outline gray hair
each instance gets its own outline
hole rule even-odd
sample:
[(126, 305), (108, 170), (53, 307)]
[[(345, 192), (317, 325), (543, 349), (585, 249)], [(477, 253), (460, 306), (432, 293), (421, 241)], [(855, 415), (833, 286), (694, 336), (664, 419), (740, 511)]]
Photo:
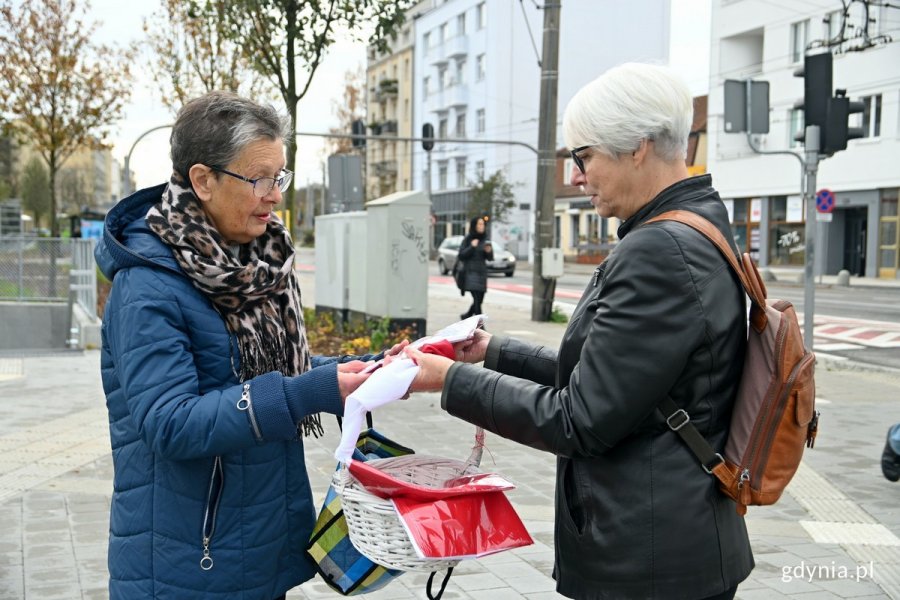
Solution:
[(185, 177), (194, 164), (203, 164), (222, 168), (230, 163), (250, 144), (259, 140), (285, 140), (291, 136), (290, 118), (270, 105), (260, 105), (230, 92), (213, 91), (187, 102), (178, 113), (170, 138), (170, 150), (174, 170)]
[(614, 158), (637, 150), (644, 139), (654, 141), (655, 151), (660, 158), (667, 161), (685, 158), (693, 114), (693, 101), (689, 88), (671, 69), (663, 66), (638, 63), (626, 63), (611, 69), (579, 90), (568, 104), (563, 117), (563, 126), (566, 145), (570, 148), (590, 146)]

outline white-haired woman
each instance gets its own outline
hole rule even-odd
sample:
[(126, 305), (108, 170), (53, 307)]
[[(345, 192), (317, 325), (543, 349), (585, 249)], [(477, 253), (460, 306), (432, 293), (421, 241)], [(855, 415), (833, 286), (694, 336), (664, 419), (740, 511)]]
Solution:
[[(687, 412), (698, 429), (717, 450), (724, 446), (745, 352), (746, 324), (744, 292), (725, 260), (706, 238), (683, 224), (667, 221), (644, 225), (650, 218), (673, 209), (695, 212), (709, 219), (728, 239), (732, 238), (727, 212), (708, 176), (689, 177), (684, 159), (692, 115), (692, 98), (686, 86), (668, 68), (643, 64), (617, 66), (580, 90), (567, 106), (562, 126), (575, 163), (571, 180), (582, 187), (600, 216), (620, 218), (619, 244), (591, 278), (557, 350), (485, 332), (457, 348), (458, 362), (410, 351), (422, 367), (412, 389), (422, 391), (442, 389), (442, 407), (454, 415), (516, 441), (558, 455), (554, 574), (559, 592), (573, 598), (731, 599), (754, 565), (745, 524), (732, 501), (717, 491), (715, 478), (706, 474), (683, 441), (669, 428), (657, 405), (667, 396)], [(484, 360), (484, 368), (469, 364)]]
[(211, 92), (187, 103), (179, 112), (171, 134), (172, 175), (168, 183), (140, 191), (117, 204), (106, 218), (104, 236), (94, 253), (102, 270), (113, 282), (102, 325), (102, 377), (109, 415), (114, 471), (109, 540), (110, 599), (240, 598), (246, 600), (273, 600), (314, 575), (314, 566), (304, 552), (316, 516), (304, 461), (303, 436), (321, 430), (318, 412), (342, 414), (344, 398), (363, 382), (362, 361), (311, 356), (306, 338), (291, 238), (273, 210), (292, 179), (285, 169), (284, 142), (291, 133), (288, 118), (274, 109), (226, 92)]

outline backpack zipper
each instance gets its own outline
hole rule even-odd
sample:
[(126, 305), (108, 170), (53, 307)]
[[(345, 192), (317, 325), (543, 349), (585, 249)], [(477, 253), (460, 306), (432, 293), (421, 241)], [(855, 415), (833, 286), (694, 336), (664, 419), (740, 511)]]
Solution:
[[(210, 545), (215, 532), (216, 517), (219, 504), (224, 486), (224, 474), (221, 461), (221, 457), (216, 456), (214, 461), (213, 468), (210, 478), (207, 501), (204, 513), (202, 532), (202, 557), (200, 561), (200, 568), (205, 571), (212, 570), (214, 563), (210, 553)], [(220, 483), (214, 499), (213, 497), (217, 475)]]
[[(741, 489), (744, 483), (751, 483), (749, 466), (753, 464), (754, 459), (758, 458), (760, 449), (760, 440), (761, 430), (768, 426), (768, 421), (761, 424), (753, 430), (749, 453), (745, 453), (745, 457), (742, 462), (741, 480), (737, 488)], [(787, 327), (782, 323), (777, 335), (775, 356), (779, 355), (783, 347), (787, 334)], [(760, 412), (767, 415), (769, 407), (777, 394), (777, 389), (767, 393), (767, 397), (760, 408)], [(743, 477), (746, 473), (747, 477)], [(756, 476), (756, 473), (751, 474)]]
[[(780, 394), (777, 421), (781, 420), (789, 398), (791, 388), (798, 375), (805, 367), (810, 362), (814, 359), (814, 355), (808, 351), (792, 371), (784, 387), (784, 391)], [(768, 457), (775, 434), (775, 430), (769, 427), (769, 432), (764, 444), (763, 449), (759, 456), (764, 456)], [(765, 465), (757, 456), (758, 462), (755, 476), (757, 481), (761, 480)]]

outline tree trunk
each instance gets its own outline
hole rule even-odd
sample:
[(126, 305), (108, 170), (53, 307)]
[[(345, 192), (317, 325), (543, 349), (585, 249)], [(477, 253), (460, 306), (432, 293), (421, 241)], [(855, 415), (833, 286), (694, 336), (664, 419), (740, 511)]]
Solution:
[(50, 221), (51, 227), (50, 256), (48, 297), (55, 298), (57, 295), (56, 291), (58, 243), (59, 233), (59, 226), (57, 218), (56, 178), (57, 172), (57, 168), (55, 152), (51, 151), (49, 164), (50, 192)]

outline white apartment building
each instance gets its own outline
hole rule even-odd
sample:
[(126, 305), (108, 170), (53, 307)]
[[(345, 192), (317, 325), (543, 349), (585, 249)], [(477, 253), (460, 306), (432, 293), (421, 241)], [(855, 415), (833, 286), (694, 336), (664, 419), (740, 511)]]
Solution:
[[(468, 140), (517, 141), (537, 148), (540, 77), (539, 56), (542, 47), (543, 15), (534, 2), (511, 0), (444, 0), (415, 20), (413, 133), (420, 135), (423, 123), (432, 123), (437, 138), (464, 138)], [(669, 2), (665, 0), (565, 0), (561, 6), (558, 93), (557, 138), (562, 145), (561, 117), (569, 99), (582, 86), (616, 64), (632, 60), (667, 62), (669, 42)], [(536, 152), (521, 146), (497, 144), (447, 143), (435, 145), (430, 158), (430, 187), (428, 155), (418, 143), (412, 149), (413, 188), (431, 190), (436, 221), (435, 246), (446, 236), (463, 233), (468, 221), (465, 217), (470, 184), (501, 169), (514, 187), (517, 203), (507, 223), (491, 223), (491, 234), (521, 258), (531, 257), (537, 166)]]
[(849, 141), (848, 148), (820, 162), (816, 189), (831, 189), (837, 199), (831, 222), (817, 222), (817, 271), (833, 275), (843, 268), (858, 276), (898, 277), (898, 193), (900, 171), (900, 44), (882, 42), (900, 36), (900, 9), (861, 2), (850, 3), (848, 14), (844, 15), (841, 0), (805, 0), (801, 2), (772, 2), (765, 0), (713, 0), (708, 132), (709, 144), (708, 166), (714, 183), (732, 214), (732, 227), (739, 244), (764, 266), (805, 265), (805, 210), (801, 194), (801, 166), (798, 160), (786, 155), (760, 155), (753, 152), (745, 134), (723, 133), (723, 84), (726, 79), (769, 81), (769, 133), (756, 137), (762, 150), (804, 150), (792, 137), (804, 128), (802, 110), (794, 110), (795, 101), (803, 99), (803, 80), (792, 74), (802, 64), (806, 48), (826, 46), (833, 52), (833, 88), (844, 89), (851, 100), (863, 101), (867, 111), (851, 118), (851, 124), (863, 127), (865, 138)]

